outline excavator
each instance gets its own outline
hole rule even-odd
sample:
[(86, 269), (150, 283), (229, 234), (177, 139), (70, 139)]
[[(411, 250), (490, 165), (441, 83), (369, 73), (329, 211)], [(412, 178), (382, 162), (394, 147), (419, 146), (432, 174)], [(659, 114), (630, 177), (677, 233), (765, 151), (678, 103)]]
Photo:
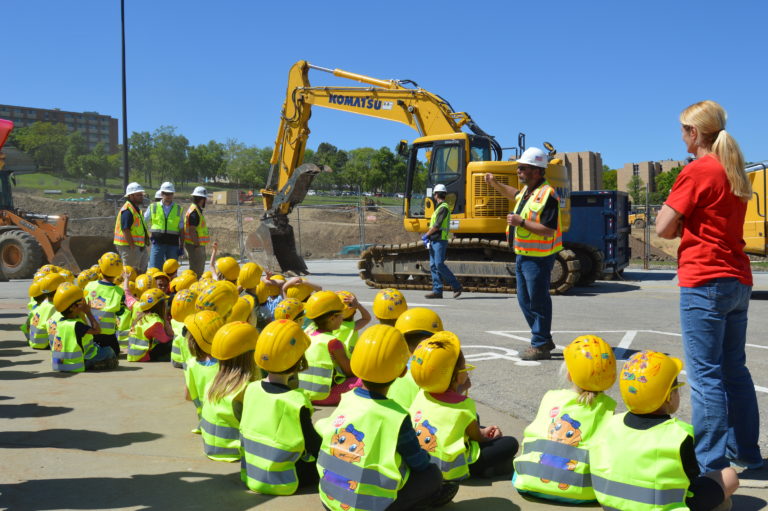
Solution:
[(67, 237), (68, 216), (64, 215), (47, 215), (20, 211), (14, 207), (11, 184), (15, 182), (13, 169), (5, 169), (5, 155), (1, 150), (14, 126), (11, 121), (0, 119), (0, 273), (10, 279), (30, 278), (45, 263), (53, 264), (77, 273), (95, 263), (101, 254), (112, 249), (112, 238), (92, 236)]
[[(513, 205), (485, 182), (484, 175), (490, 171), (499, 182), (518, 186), (516, 161), (502, 161), (502, 148), (495, 138), (481, 129), (466, 112), (456, 112), (446, 100), (408, 80), (384, 80), (337, 69), (328, 69), (301, 60), (290, 68), (286, 98), (283, 106), (266, 186), (261, 190), (265, 212), (256, 233), (260, 246), (256, 257), (266, 266), (300, 274), (307, 273), (306, 264), (297, 252), (292, 228), (287, 216), (305, 197), (315, 175), (331, 169), (303, 161), (309, 130), (312, 105), (402, 123), (416, 130), (420, 136), (410, 144), (401, 140), (397, 151), (408, 160), (404, 196), (404, 228), (411, 232), (425, 232), (434, 207), (431, 190), (437, 183), (445, 184), (448, 191), (447, 201), (452, 208), (451, 235), (446, 262), (467, 291), (515, 293), (514, 255), (505, 239), (506, 217)], [(367, 247), (358, 263), (361, 278), (371, 287), (397, 287), (403, 289), (431, 289), (428, 251), (421, 241), (404, 244)], [(551, 290), (558, 293), (566, 292), (581, 279), (579, 257), (586, 258), (595, 272), (602, 269), (600, 252), (587, 246), (567, 247), (558, 254), (552, 274)], [(546, 172), (549, 183), (556, 188), (560, 199), (563, 231), (570, 226), (570, 182), (562, 160), (550, 159)], [(308, 76), (311, 69), (362, 83), (365, 87), (311, 86)], [(555, 152), (551, 144), (544, 143), (552, 158)], [(524, 136), (519, 139), (519, 150), (524, 149)], [(416, 189), (419, 183), (426, 183), (425, 189)]]

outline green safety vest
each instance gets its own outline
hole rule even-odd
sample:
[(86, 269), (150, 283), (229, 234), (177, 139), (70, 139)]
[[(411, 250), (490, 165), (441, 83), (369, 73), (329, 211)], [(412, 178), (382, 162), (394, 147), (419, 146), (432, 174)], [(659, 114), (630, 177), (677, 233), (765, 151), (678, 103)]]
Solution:
[[(513, 246), (515, 254), (537, 257), (544, 257), (562, 251), (562, 238), (561, 217), (558, 213), (558, 222), (555, 235), (550, 237), (536, 234), (520, 226), (515, 227)], [(529, 197), (519, 215), (526, 221), (540, 222), (540, 215), (550, 196), (557, 198), (555, 190), (546, 181)], [(527, 186), (515, 196), (515, 211), (516, 211), (527, 190)]]
[(29, 346), (35, 349), (45, 349), (49, 347), (49, 339), (47, 322), (51, 315), (56, 311), (53, 304), (46, 299), (42, 302), (34, 309), (34, 313), (30, 321), (29, 338)]
[(200, 419), (202, 412), (202, 400), (205, 394), (205, 389), (215, 378), (218, 372), (219, 365), (217, 360), (212, 357), (207, 362), (198, 362), (195, 358), (188, 358), (184, 368), (185, 383), (191, 400), (195, 406), (198, 417)]
[(300, 420), (301, 409), (306, 407), (312, 412), (313, 408), (307, 395), (299, 389), (277, 394), (268, 393), (263, 389), (261, 381), (251, 383), (246, 389), (243, 404), (243, 415), (240, 422), (241, 441), (244, 460), (241, 470), (241, 476), (250, 490), (271, 495), (290, 495), (296, 492), (298, 485), (295, 463), (301, 458), (305, 451), (305, 442)]
[(392, 504), (409, 477), (410, 471), (397, 450), (398, 437), (402, 423), (408, 416), (408, 412), (392, 400), (378, 400), (361, 397), (353, 391), (343, 394), (339, 405), (330, 417), (319, 420), (314, 427), (322, 438), (322, 445), (318, 457), (317, 466), (320, 477), (319, 493), (323, 504), (332, 511), (384, 511)]
[(615, 400), (604, 394), (599, 394), (591, 406), (578, 403), (579, 394), (569, 389), (547, 391), (542, 400), (536, 418), (524, 431), (521, 455), (514, 460), (515, 469), (514, 486), (521, 493), (527, 493), (542, 498), (572, 503), (593, 502), (595, 498), (590, 475), (590, 449), (595, 440), (595, 434), (613, 415), (616, 405)]
[(179, 235), (180, 232), (179, 227), (181, 220), (181, 207), (174, 202), (171, 206), (168, 215), (166, 216), (161, 202), (150, 203), (150, 232), (154, 234), (168, 234)]
[(174, 333), (174, 337), (172, 343), (171, 360), (180, 364), (183, 366), (190, 357), (189, 347), (187, 338), (183, 334), (184, 323), (171, 319), (171, 325)]
[(63, 318), (62, 314), (54, 309), (54, 311), (49, 318), (47, 322), (47, 326), (48, 338), (49, 346), (52, 347), (57, 333), (58, 322)]
[(328, 348), (328, 343), (336, 337), (331, 333), (316, 333), (309, 336), (311, 342), (310, 347), (306, 350), (305, 355), (308, 365), (307, 369), (298, 373), (299, 383), (299, 388), (303, 389), (307, 394), (311, 401), (317, 401), (325, 399), (329, 396), (331, 388), (334, 382), (334, 363)]
[(204, 452), (211, 460), (231, 462), (241, 460), (240, 421), (236, 416), (233, 407), (234, 398), (243, 389), (238, 389), (218, 401), (210, 402), (207, 397), (212, 382), (206, 386), (202, 399), (203, 404), (200, 422), (200, 427), (204, 444)]
[(28, 315), (25, 323), (21, 324), (19, 328), (25, 334), (25, 338), (29, 339), (29, 325), (33, 315), (33, 310), (37, 304), (34, 298), (30, 298), (29, 302), (27, 303)]
[(85, 371), (85, 360), (89, 360), (95, 357), (97, 353), (96, 345), (92, 341), (93, 336), (89, 334), (83, 336), (81, 348), (77, 341), (75, 330), (75, 325), (80, 321), (77, 319), (63, 319), (58, 321), (57, 328), (57, 332), (52, 347), (52, 367), (54, 371), (73, 372), (81, 372)]
[[(198, 243), (202, 246), (209, 244), (210, 240), (208, 228), (202, 210), (198, 208), (196, 204), (192, 203), (185, 214), (184, 229), (184, 239), (186, 244), (192, 244), (194, 243), (192, 235), (191, 236), (192, 229), (196, 229), (198, 239)], [(189, 222), (189, 216), (195, 211), (197, 211), (200, 220), (198, 226), (192, 226)]]
[(113, 242), (115, 246), (127, 246), (129, 244), (123, 233), (121, 226), (121, 216), (123, 211), (127, 209), (131, 211), (133, 217), (133, 221), (130, 229), (130, 233), (135, 245), (139, 247), (145, 246), (147, 230), (142, 216), (134, 206), (127, 200), (118, 213), (117, 216), (114, 229)]
[(457, 403), (449, 403), (438, 401), (431, 394), (421, 390), (414, 400), (409, 410), (421, 447), (429, 454), (431, 459), (440, 469), (445, 481), (460, 480), (469, 477), (469, 464), (476, 462), (480, 453), (479, 443), (466, 437), (466, 429), (477, 417), (475, 402), (469, 398)]
[(590, 457), (593, 487), (598, 501), (604, 509), (620, 509), (624, 511), (646, 511), (687, 510), (686, 500), (690, 483), (680, 458), (680, 446), (687, 438), (693, 436), (693, 426), (674, 418), (646, 430), (638, 430), (624, 425), (625, 412), (609, 419), (590, 448)]
[(405, 375), (403, 377), (395, 379), (388, 390), (387, 397), (395, 401), (405, 409), (409, 409), (420, 390), (421, 390), (414, 380), (409, 368)]
[(162, 318), (157, 313), (153, 313), (146, 316), (139, 321), (131, 328), (128, 341), (127, 361), (132, 362), (136, 362), (141, 360), (152, 348), (155, 342), (147, 338), (145, 334), (145, 330), (158, 322), (162, 322)]
[(131, 309), (126, 306), (121, 313), (117, 315), (118, 323), (116, 333), (119, 346), (121, 350), (128, 350), (130, 331), (133, 315)]
[(94, 281), (85, 286), (84, 293), (84, 298), (90, 304), (92, 313), (99, 323), (101, 329), (101, 333), (107, 335), (115, 334), (117, 327), (117, 314), (123, 305), (124, 297), (124, 292), (118, 285), (108, 285), (98, 281)]
[(346, 355), (351, 358), (352, 353), (359, 337), (358, 333), (355, 329), (355, 321), (343, 321), (340, 327), (336, 330), (332, 332), (333, 336), (344, 344)]
[(438, 213), (441, 208), (445, 209), (447, 213), (444, 219), (439, 227), (440, 229), (441, 240), (448, 240), (449, 236), (451, 213), (449, 205), (444, 201), (438, 205), (435, 209), (430, 219), (429, 228), (436, 226), (436, 222)]

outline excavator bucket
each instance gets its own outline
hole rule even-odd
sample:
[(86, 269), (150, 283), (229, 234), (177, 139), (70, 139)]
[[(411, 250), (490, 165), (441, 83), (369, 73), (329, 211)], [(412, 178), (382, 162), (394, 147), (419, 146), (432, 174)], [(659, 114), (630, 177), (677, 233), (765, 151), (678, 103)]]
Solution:
[(259, 227), (249, 238), (247, 247), (251, 253), (251, 258), (265, 268), (279, 270), (284, 273), (291, 272), (301, 276), (309, 273), (305, 262), (297, 250), (292, 226), (288, 222), (287, 215), (278, 215), (271, 218), (263, 218)]
[(98, 259), (103, 253), (115, 250), (112, 238), (96, 236), (72, 236), (66, 238), (62, 241), (58, 250), (54, 255), (54, 259), (51, 263), (68, 269), (74, 273), (77, 273), (97, 263)]

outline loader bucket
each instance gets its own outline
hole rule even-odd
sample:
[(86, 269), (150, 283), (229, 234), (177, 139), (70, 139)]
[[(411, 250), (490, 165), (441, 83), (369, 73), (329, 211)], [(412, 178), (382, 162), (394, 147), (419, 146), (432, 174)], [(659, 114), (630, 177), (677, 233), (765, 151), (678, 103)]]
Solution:
[(100, 256), (106, 252), (115, 251), (115, 249), (112, 238), (96, 236), (71, 236), (62, 241), (51, 263), (68, 269), (74, 273), (78, 273), (83, 270), (97, 263)]
[(273, 271), (292, 272), (298, 275), (305, 275), (309, 273), (306, 265), (303, 259), (296, 249), (296, 245), (292, 227), (288, 222), (287, 216), (279, 215), (271, 218), (262, 218), (260, 225), (255, 232), (250, 235), (247, 242), (247, 246), (252, 260)]

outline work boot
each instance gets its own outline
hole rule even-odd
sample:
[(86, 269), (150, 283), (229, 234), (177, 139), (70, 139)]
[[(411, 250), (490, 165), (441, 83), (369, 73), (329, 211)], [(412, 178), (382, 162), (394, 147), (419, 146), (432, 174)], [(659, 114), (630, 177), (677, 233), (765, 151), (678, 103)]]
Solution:
[(453, 294), (453, 298), (457, 298), (461, 295), (463, 291), (463, 287), (455, 290), (454, 290)]
[(439, 491), (431, 497), (430, 507), (435, 508), (444, 506), (453, 500), (459, 489), (459, 482), (443, 482)]
[(443, 297), (442, 293), (438, 293), (432, 292), (425, 295), (425, 298), (430, 299), (442, 299)]
[(531, 346), (524, 352), (520, 356), (521, 360), (527, 361), (546, 360), (551, 359), (551, 350), (543, 348), (539, 348)]

